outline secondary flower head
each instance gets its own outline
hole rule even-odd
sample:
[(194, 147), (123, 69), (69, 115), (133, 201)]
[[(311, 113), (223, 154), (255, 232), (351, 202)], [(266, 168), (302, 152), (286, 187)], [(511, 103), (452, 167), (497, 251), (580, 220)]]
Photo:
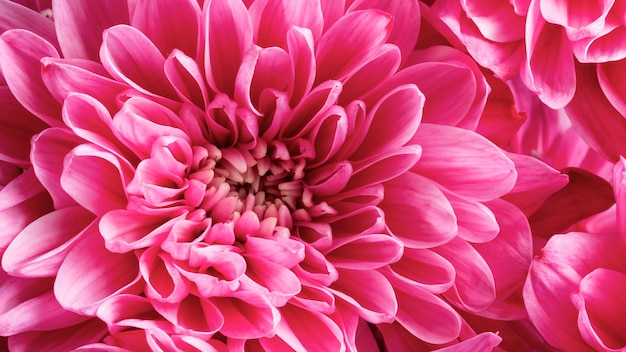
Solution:
[[(486, 103), (488, 87), (476, 64), (466, 55), (448, 46), (419, 45), (421, 10), (429, 21), (428, 32), (442, 27), (418, 1), (389, 2), (367, 1), (342, 2), (306, 1), (172, 0), (139, 2), (54, 1), (53, 21), (7, 1), (0, 2), (8, 29), (0, 38), (0, 66), (8, 87), (4, 92), (25, 118), (18, 123), (18, 113), (6, 117), (22, 135), (35, 135), (31, 143), (10, 151), (11, 162), (28, 170), (2, 189), (2, 211), (11, 211), (19, 221), (2, 233), (3, 299), (11, 303), (0, 308), (0, 330), (14, 350), (91, 348), (114, 349), (214, 350), (237, 349), (353, 350), (378, 339), (391, 346), (404, 334), (437, 346), (467, 338), (467, 342), (493, 346), (500, 340), (492, 333), (470, 338), (456, 309), (499, 318), (523, 317), (523, 308), (514, 300), (531, 256), (530, 232), (523, 212), (499, 198), (519, 185), (514, 162), (492, 143), (474, 132)], [(37, 208), (28, 207), (35, 199), (46, 200)], [(512, 261), (516, 264), (505, 268), (498, 264)], [(15, 319), (26, 312), (30, 319)]]

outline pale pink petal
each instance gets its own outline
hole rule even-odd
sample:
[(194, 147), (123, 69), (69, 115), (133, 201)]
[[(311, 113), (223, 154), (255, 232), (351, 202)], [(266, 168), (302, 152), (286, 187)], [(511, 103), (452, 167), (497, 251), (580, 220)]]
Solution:
[[(316, 82), (323, 82), (330, 79), (344, 80), (350, 76), (358, 69), (370, 60), (388, 38), (391, 28), (392, 20), (390, 15), (380, 10), (374, 9), (352, 12), (344, 16), (325, 32), (318, 44), (316, 52), (317, 68)], [(345, 32), (350, 32), (352, 36), (345, 36)], [(336, 52), (342, 52), (342, 56), (337, 56)]]
[(288, 305), (280, 309), (281, 319), (277, 327), (276, 334), (292, 348), (296, 350), (311, 351), (327, 350), (332, 351), (339, 351), (345, 348), (342, 334), (339, 328), (331, 319), (324, 315), (314, 311), (306, 310), (292, 305)]
[(21, 106), (10, 91), (8, 87), (4, 86), (0, 86), (0, 105), (3, 109), (3, 113), (0, 116), (0, 123), (3, 127), (0, 131), (0, 159), (13, 163), (24, 165), (29, 164), (30, 144), (31, 137), (47, 127), (47, 124), (37, 118)]
[(267, 260), (271, 261), (286, 268), (291, 268), (304, 259), (304, 244), (293, 239), (275, 238), (270, 239), (259, 237), (248, 237), (245, 243), (245, 249), (247, 254), (251, 254), (262, 257)]
[(41, 78), (41, 65), (40, 60), (45, 57), (59, 58), (59, 55), (53, 45), (42, 38), (31, 32), (21, 29), (16, 29), (5, 32), (0, 38), (0, 67), (9, 88), (19, 102), (29, 111), (46, 123), (52, 126), (60, 126), (60, 110), (61, 104), (48, 92)]
[(136, 28), (125, 25), (117, 25), (106, 29), (103, 33), (103, 42), (99, 52), (100, 60), (108, 72), (115, 78), (126, 83), (140, 92), (152, 95), (156, 94), (165, 97), (175, 98), (177, 95), (167, 79), (163, 70), (165, 59), (157, 47), (141, 32)]
[(58, 48), (57, 36), (55, 32), (54, 23), (40, 14), (25, 7), (18, 5), (19, 1), (2, 1), (0, 4), (0, 13), (6, 14), (0, 17), (0, 35), (6, 31), (19, 28), (24, 29), (36, 34), (44, 39)]
[[(626, 38), (626, 27), (623, 25), (619, 25), (606, 34), (602, 33), (594, 37), (588, 37), (572, 42), (572, 49), (578, 60), (584, 63), (605, 63), (624, 59), (626, 56), (626, 49), (622, 44)], [(611, 23), (606, 29), (610, 28), (615, 25)], [(612, 9), (618, 8), (617, 3)], [(618, 13), (621, 10), (614, 10)]]
[(609, 10), (613, 7), (615, 0), (603, 0), (587, 2), (572, 2), (564, 0), (542, 0), (539, 4), (541, 15), (547, 22), (559, 25), (566, 29), (569, 39), (574, 40), (598, 34), (604, 31)]
[(42, 186), (31, 169), (30, 169), (15, 178), (0, 190), (0, 251), (6, 249), (15, 236), (29, 224), (38, 218), (54, 209), (52, 200), (49, 195)]
[(61, 352), (72, 351), (84, 345), (100, 341), (107, 333), (106, 327), (99, 319), (92, 319), (83, 323), (61, 329), (49, 331), (30, 331), (9, 337), (9, 347), (11, 351), (22, 352), (38, 351)]
[(123, 209), (119, 209), (110, 211), (103, 215), (99, 224), (99, 229), (101, 234), (105, 241), (105, 246), (110, 252), (121, 253), (129, 252), (135, 249), (146, 248), (157, 244), (163, 241), (170, 231), (175, 222), (180, 220), (185, 214), (175, 218), (174, 221), (170, 221), (171, 217), (166, 214), (160, 215), (149, 215)]
[[(58, 210), (45, 215), (31, 223), (11, 242), (2, 257), (2, 267), (5, 271), (14, 276), (40, 277), (49, 276), (54, 276), (66, 255), (76, 242), (80, 240), (83, 231), (92, 221), (94, 217), (91, 213), (80, 207), (70, 207)], [(46, 233), (46, 241), (41, 240), (41, 233)]]
[(245, 258), (247, 267), (246, 272), (246, 276), (262, 287), (262, 294), (266, 295), (270, 303), (275, 307), (283, 307), (291, 298), (299, 293), (301, 289), (300, 279), (289, 269), (258, 256), (245, 254)]
[(191, 57), (196, 55), (198, 39), (198, 28), (201, 9), (196, 1), (187, 0), (185, 1), (138, 1), (131, 20), (131, 25), (145, 34), (159, 49), (164, 56), (166, 56), (175, 49), (180, 50)]
[(142, 291), (137, 260), (134, 254), (117, 254), (107, 251), (104, 246), (104, 242), (96, 226), (92, 226), (80, 242), (72, 248), (60, 267), (54, 285), (55, 296), (59, 302), (65, 309), (89, 315), (93, 315), (100, 304), (108, 298), (121, 293), (132, 293), (137, 294)]
[(224, 93), (232, 97), (235, 90), (234, 84), (239, 67), (243, 60), (244, 54), (252, 47), (253, 30), (251, 21), (248, 12), (243, 3), (233, 0), (215, 0), (206, 3), (202, 17), (202, 24), (204, 32), (204, 61), (205, 74), (209, 85), (214, 91)]
[(385, 183), (385, 197), (379, 206), (385, 213), (386, 223), (393, 235), (409, 248), (428, 248), (446, 243), (458, 233), (457, 219), (450, 203), (443, 193), (439, 190), (434, 182), (415, 173), (409, 172)]
[[(66, 157), (63, 170), (60, 179), (60, 183), (63, 189), (78, 203), (96, 215), (102, 215), (111, 210), (125, 208), (128, 202), (125, 187), (129, 177), (130, 171), (126, 165), (121, 164), (117, 157), (101, 149), (89, 144), (82, 144), (71, 151)], [(97, 194), (92, 191), (98, 189)]]
[(539, 8), (540, 1), (535, 0), (531, 2), (526, 23), (526, 58), (520, 74), (527, 87), (536, 92), (542, 101), (551, 108), (556, 109), (564, 107), (574, 97), (575, 87), (582, 85), (577, 83), (570, 43), (563, 28), (546, 22), (541, 16)]
[(524, 35), (524, 22), (525, 18), (516, 14), (512, 5), (510, 2), (486, 2), (475, 0), (463, 0), (461, 2), (467, 17), (473, 21), (479, 29), (481, 33), (486, 39), (497, 42), (509, 42), (522, 39)]
[(626, 341), (620, 329), (626, 324), (626, 303), (622, 294), (626, 288), (626, 277), (622, 272), (598, 268), (583, 278), (578, 292), (572, 296), (572, 301), (579, 311), (578, 320), (578, 326), (585, 341), (599, 351), (617, 351), (623, 349), (626, 345)]
[(338, 268), (339, 279), (330, 286), (331, 291), (338, 297), (344, 300), (356, 308), (360, 316), (370, 322), (375, 323), (387, 323), (391, 322), (398, 311), (398, 305), (393, 288), (387, 279), (377, 271), (373, 270), (360, 270), (342, 269)]
[(489, 200), (501, 196), (512, 189), (517, 177), (514, 164), (501, 150), (483, 137), (465, 130), (453, 127), (422, 123), (413, 141), (421, 145), (423, 149), (421, 159), (411, 170), (417, 173), (430, 178), (450, 190), (474, 200)]
[(53, 8), (55, 28), (57, 33), (62, 51), (65, 58), (78, 58), (89, 59), (94, 61), (98, 61), (98, 51), (102, 42), (102, 31), (116, 24), (129, 23), (129, 18), (127, 1), (123, 0), (115, 0), (98, 3), (94, 3), (82, 0), (81, 1), (55, 0)]

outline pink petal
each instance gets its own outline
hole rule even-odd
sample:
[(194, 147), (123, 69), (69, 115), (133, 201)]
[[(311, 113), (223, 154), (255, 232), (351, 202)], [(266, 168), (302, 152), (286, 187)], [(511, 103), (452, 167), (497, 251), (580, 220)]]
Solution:
[[(125, 190), (125, 186), (128, 181), (130, 172), (115, 156), (101, 149), (89, 144), (84, 144), (75, 148), (67, 155), (60, 181), (62, 187), (76, 202), (97, 215), (102, 215), (111, 210), (125, 208), (128, 202)], [(92, 193), (95, 189), (99, 190), (97, 194)]]
[(425, 100), (424, 96), (415, 85), (405, 85), (396, 88), (383, 97), (370, 111), (371, 116), (366, 117), (371, 121), (370, 125), (365, 127), (368, 131), (361, 145), (351, 157), (352, 160), (357, 160), (390, 150), (394, 150), (406, 144), (415, 134), (420, 124)]
[[(2, 258), (2, 268), (13, 276), (41, 277), (48, 276), (54, 276), (68, 252), (81, 237), (85, 229), (94, 219), (93, 215), (81, 207), (70, 207), (54, 211), (41, 217), (30, 224), (13, 240), (6, 250)], [(42, 232), (46, 234), (46, 241), (40, 241)]]
[(291, 59), (292, 81), (288, 82), (288, 91), (291, 98), (290, 101), (292, 106), (295, 106), (310, 90), (314, 82), (316, 71), (316, 63), (314, 53), (314, 40), (311, 33), (303, 29), (292, 27), (287, 34), (287, 48)]
[[(317, 45), (316, 58), (318, 64), (316, 82), (323, 82), (330, 79), (343, 80), (349, 77), (358, 69), (370, 60), (387, 39), (391, 30), (392, 19), (390, 15), (380, 10), (373, 9), (353, 12), (344, 16), (325, 32)], [(348, 32), (353, 34), (350, 36), (345, 36)], [(337, 57), (336, 52), (343, 52)]]
[(344, 346), (343, 336), (338, 326), (327, 316), (314, 311), (306, 310), (292, 305), (288, 305), (280, 309), (281, 318), (280, 322), (276, 328), (276, 334), (292, 348), (295, 350), (312, 351), (319, 351), (323, 350), (336, 351), (343, 350)]
[(129, 18), (127, 2), (124, 0), (116, 0), (93, 4), (89, 1), (74, 1), (63, 0), (59, 1), (55, 1), (53, 8), (55, 26), (64, 57), (69, 58), (78, 58), (89, 59), (93, 61), (98, 61), (98, 51), (102, 42), (102, 32), (106, 29), (114, 25), (124, 23), (129, 23)]
[(614, 195), (617, 205), (617, 226), (622, 236), (626, 236), (626, 216), (623, 215), (624, 208), (626, 205), (626, 194), (624, 186), (626, 185), (626, 159), (620, 156), (620, 160), (615, 164), (613, 175), (613, 181)]
[(176, 94), (167, 79), (163, 70), (165, 59), (156, 46), (139, 30), (126, 25), (119, 25), (106, 29), (103, 33), (103, 42), (99, 52), (100, 60), (108, 72), (115, 78), (126, 83), (140, 92), (151, 95), (155, 94), (165, 97), (175, 98)]
[(474, 352), (489, 351), (496, 350), (498, 345), (504, 340), (497, 334), (490, 332), (485, 332), (451, 346), (435, 350), (438, 352)]
[(46, 123), (52, 126), (60, 126), (60, 105), (47, 90), (41, 78), (41, 65), (40, 60), (45, 57), (59, 58), (59, 55), (54, 47), (47, 41), (33, 33), (22, 29), (16, 29), (5, 32), (0, 38), (0, 67), (9, 88), (19, 102), (29, 111)]
[(271, 47), (259, 50), (250, 89), (250, 96), (252, 103), (258, 106), (259, 98), (264, 89), (274, 89), (278, 91), (285, 91), (288, 86), (293, 80), (292, 75), (289, 74), (292, 62), (288, 53), (281, 48)]
[(606, 98), (611, 104), (622, 116), (626, 116), (626, 59), (614, 62), (608, 62), (597, 65), (597, 74), (598, 82)]
[(190, 295), (179, 302), (173, 303), (154, 302), (152, 303), (156, 311), (177, 327), (176, 328), (181, 333), (199, 337), (205, 339), (211, 336), (221, 328), (225, 322), (225, 316), (220, 313), (216, 306), (206, 299), (192, 295)]
[(15, 178), (0, 190), (0, 251), (5, 250), (18, 233), (22, 231), (26, 226), (45, 214), (53, 210), (53, 203), (49, 195), (38, 181), (32, 169), (28, 169), (19, 176)]
[(300, 292), (301, 286), (299, 279), (291, 270), (258, 256), (245, 254), (247, 268), (246, 271), (246, 276), (262, 287), (262, 294), (267, 296), (270, 303), (275, 307), (281, 307), (285, 305), (287, 301)]
[(33, 165), (33, 169), (38, 179), (48, 192), (54, 201), (55, 208), (59, 209), (70, 206), (76, 205), (75, 200), (69, 196), (61, 186), (60, 179), (63, 169), (63, 163), (65, 156), (83, 140), (65, 129), (57, 128), (51, 128), (44, 131), (33, 138), (32, 143), (31, 160)]
[(522, 39), (524, 35), (523, 31), (525, 18), (516, 14), (511, 3), (507, 2), (496, 2), (492, 3), (473, 0), (463, 0), (462, 4), (468, 18), (474, 22), (486, 39), (497, 42), (509, 42)]
[(0, 13), (4, 14), (0, 19), (0, 34), (12, 29), (24, 29), (41, 37), (58, 48), (57, 36), (55, 32), (54, 23), (37, 12), (29, 9), (23, 6), (19, 6), (19, 1), (4, 1), (0, 3)]
[(443, 244), (458, 233), (457, 220), (450, 202), (431, 180), (413, 173), (406, 173), (394, 179), (385, 183), (385, 197), (380, 206), (385, 213), (386, 222), (394, 236), (402, 241), (404, 245), (410, 248), (427, 248)]
[(417, 249), (405, 248), (402, 258), (398, 261), (389, 265), (389, 270), (383, 270), (383, 273), (393, 282), (394, 286), (398, 285), (398, 281), (410, 286), (420, 287), (429, 292), (436, 294), (442, 293), (448, 290), (453, 285), (456, 273), (453, 265), (443, 257), (429, 249)]
[[(598, 81), (602, 76), (596, 76), (596, 70), (593, 66), (577, 65), (576, 70), (578, 82), (575, 95), (571, 102), (565, 109), (575, 129), (589, 146), (613, 162), (617, 161), (620, 155), (626, 155), (625, 143), (617, 142), (626, 139), (626, 120), (615, 108), (603, 93)], [(596, 116), (604, 116), (600, 121)], [(610, 99), (615, 99), (613, 95), (609, 94)]]
[(106, 106), (110, 111), (114, 111), (118, 109), (117, 102), (117, 96), (123, 91), (129, 88), (126, 84), (111, 79), (102, 66), (91, 61), (76, 59), (72, 60), (49, 58), (47, 57), (42, 59), (42, 71), (41, 75), (46, 86), (50, 92), (57, 100), (62, 101), (72, 92), (84, 93), (94, 98)]
[(541, 16), (539, 8), (539, 1), (532, 1), (526, 24), (526, 59), (521, 68), (520, 74), (525, 84), (532, 90), (536, 92), (545, 104), (554, 109), (562, 108), (571, 100), (574, 95), (576, 85), (576, 77), (570, 44), (564, 29), (558, 26), (545, 22)]
[(547, 22), (561, 26), (565, 28), (570, 39), (574, 40), (603, 32), (606, 25), (606, 21), (609, 10), (614, 6), (615, 0), (604, 0), (589, 2), (570, 2), (562, 0), (542, 0), (539, 4), (541, 15)]
[(198, 30), (201, 9), (196, 1), (186, 0), (188, 1), (160, 1), (156, 2), (148, 1), (138, 1), (130, 24), (145, 34), (160, 50), (163, 55), (166, 56), (175, 49), (180, 50), (189, 56), (194, 57), (196, 54), (198, 39)]
[(360, 270), (342, 269), (338, 268), (339, 279), (330, 286), (332, 292), (338, 297), (344, 300), (355, 308), (363, 319), (373, 323), (387, 323), (392, 322), (398, 310), (398, 305), (393, 288), (387, 279), (377, 271), (373, 270)]
[(379, 235), (373, 234), (366, 236), (360, 236), (348, 239), (344, 241), (339, 240), (340, 245), (332, 249), (326, 254), (326, 258), (337, 268), (355, 269), (366, 270), (376, 269), (397, 261), (402, 256), (402, 244), (398, 241), (387, 235)]
[[(583, 63), (605, 63), (619, 60), (623, 60), (626, 56), (626, 49), (621, 44), (626, 38), (626, 26), (620, 25), (606, 33), (603, 32), (615, 25), (613, 24), (604, 27), (600, 35), (585, 38), (572, 42), (572, 49), (577, 59)], [(616, 10), (620, 7), (616, 4), (610, 10), (619, 13), (624, 10)]]
[(305, 247), (302, 243), (292, 239), (286, 239), (278, 237), (270, 239), (259, 237), (248, 237), (245, 243), (246, 254), (251, 254), (273, 262), (286, 268), (291, 268), (296, 265), (304, 259)]
[(209, 101), (207, 88), (199, 66), (192, 57), (186, 55), (181, 51), (174, 49), (165, 61), (164, 72), (169, 81), (176, 91), (178, 95), (182, 100), (196, 105), (201, 108), (207, 107)]
[(458, 228), (457, 236), (469, 242), (480, 243), (489, 241), (496, 237), (500, 229), (500, 227), (492, 211), (480, 202), (467, 199), (445, 189), (441, 187), (441, 190), (445, 195), (452, 207), (456, 216)]
[(422, 157), (412, 170), (437, 182), (448, 189), (473, 200), (488, 200), (499, 197), (512, 189), (517, 177), (513, 162), (498, 148), (483, 137), (470, 131), (447, 126), (427, 124), (422, 124), (413, 140), (423, 147)]
[(48, 126), (46, 124), (34, 116), (21, 106), (10, 91), (8, 87), (4, 86), (0, 86), (0, 105), (3, 109), (3, 113), (0, 116), (0, 123), (3, 127), (0, 131), (0, 159), (21, 165), (25, 165), (29, 164), (30, 144), (30, 138)]
[(239, 1), (229, 0), (215, 0), (208, 2), (204, 9), (202, 21), (204, 39), (205, 73), (209, 85), (214, 91), (224, 93), (232, 97), (235, 90), (234, 84), (236, 76), (245, 54), (252, 45), (253, 33), (252, 24), (245, 5)]
[(169, 233), (174, 223), (181, 220), (184, 215), (175, 218), (175, 221), (170, 221), (171, 217), (167, 215), (149, 215), (123, 209), (119, 209), (110, 211), (103, 215), (99, 225), (100, 232), (105, 241), (105, 246), (109, 251), (117, 253), (124, 253), (129, 252), (135, 249), (146, 248), (161, 243)]
[(320, 1), (296, 1), (274, 0), (264, 0), (260, 1), (255, 1), (249, 9), (251, 19), (254, 26), (255, 42), (258, 45), (265, 48), (275, 46), (284, 48), (287, 40), (287, 34), (292, 28), (297, 27), (310, 30), (314, 40), (318, 40), (322, 32), (324, 21)]
[(93, 315), (100, 304), (108, 298), (125, 292), (137, 294), (142, 291), (137, 261), (135, 254), (114, 254), (105, 249), (103, 240), (96, 227), (92, 226), (79, 243), (72, 248), (60, 267), (54, 285), (54, 293), (60, 304), (66, 309), (88, 315)]
[(419, 145), (406, 145), (390, 151), (381, 153), (355, 163), (354, 172), (345, 190), (354, 190), (390, 180), (404, 173), (416, 164), (421, 157), (422, 149)]
[(243, 293), (237, 298), (230, 298), (226, 297), (222, 298), (214, 297), (209, 300), (218, 308), (222, 315), (229, 318), (224, 320), (224, 325), (219, 331), (225, 336), (229, 338), (253, 339), (263, 337), (274, 331), (279, 321), (279, 313), (268, 303), (262, 306), (255, 306), (245, 301), (247, 298)]
[(18, 352), (40, 351), (59, 352), (72, 351), (81, 347), (84, 345), (94, 343), (101, 340), (107, 333), (107, 328), (99, 319), (92, 319), (83, 323), (61, 329), (49, 331), (30, 331), (10, 337), (9, 342), (10, 350)]
[(159, 254), (160, 248), (155, 246), (143, 252), (139, 260), (139, 269), (146, 283), (145, 291), (146, 297), (166, 303), (174, 303), (181, 302), (189, 293), (189, 286), (177, 269), (173, 258), (166, 254)]
[(70, 326), (88, 319), (87, 318), (65, 310), (57, 302), (52, 292), (52, 280), (48, 278), (38, 279), (25, 279), (12, 277), (3, 273), (0, 279), (3, 289), (1, 296), (2, 300), (0, 307), (0, 331), (4, 337), (34, 330), (52, 330)]
[(620, 330), (626, 323), (626, 305), (622, 293), (626, 288), (626, 276), (622, 273), (617, 271), (598, 268), (583, 278), (580, 284), (579, 292), (571, 297), (579, 312), (578, 319), (578, 326), (585, 341), (599, 351), (612, 351), (623, 349), (626, 345), (626, 340)]

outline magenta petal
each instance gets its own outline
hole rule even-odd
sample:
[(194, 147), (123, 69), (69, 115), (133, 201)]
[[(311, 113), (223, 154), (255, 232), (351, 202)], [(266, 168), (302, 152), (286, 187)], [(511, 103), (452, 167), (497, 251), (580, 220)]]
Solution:
[(104, 241), (94, 224), (86, 232), (82, 240), (70, 251), (60, 267), (54, 285), (54, 292), (57, 299), (62, 306), (67, 309), (89, 315), (93, 315), (100, 304), (108, 298), (125, 292), (137, 294), (143, 290), (138, 282), (140, 278), (137, 260), (134, 254), (115, 254), (108, 251), (104, 246)]
[(224, 336), (231, 338), (248, 339), (259, 338), (265, 336), (274, 331), (279, 321), (279, 312), (268, 303), (262, 306), (255, 306), (248, 302), (246, 302), (247, 298), (244, 294), (240, 294), (238, 298), (227, 298), (229, 297), (220, 298), (214, 297), (209, 300), (218, 308), (222, 315), (229, 318), (224, 320), (224, 324), (220, 331)]
[(612, 105), (622, 116), (626, 116), (626, 59), (624, 59), (619, 61), (602, 63), (597, 65), (597, 73), (598, 81), (606, 98), (610, 101)]
[(402, 244), (398, 241), (387, 235), (380, 234), (380, 235), (373, 234), (366, 236), (362, 236), (351, 238), (346, 241), (337, 240), (339, 246), (330, 250), (326, 257), (335, 267), (341, 268), (367, 270), (376, 269), (397, 261), (402, 256)]
[(98, 3), (92, 3), (91, 1), (55, 0), (53, 8), (55, 26), (63, 54), (65, 58), (80, 58), (89, 59), (94, 61), (98, 61), (98, 51), (102, 42), (102, 31), (114, 25), (129, 22), (128, 6), (126, 0), (115, 0)]
[(207, 107), (209, 101), (207, 88), (200, 68), (196, 62), (192, 57), (186, 55), (180, 50), (174, 49), (165, 61), (164, 71), (166, 76), (176, 91), (179, 97), (185, 101), (196, 105), (201, 108)]
[[(64, 258), (76, 242), (80, 240), (83, 231), (95, 217), (82, 207), (70, 207), (54, 211), (45, 215), (31, 223), (14, 239), (6, 250), (2, 258), (2, 268), (13, 276), (42, 277), (55, 275)], [(46, 241), (41, 240), (41, 233), (46, 233)]]
[[(349, 77), (358, 69), (370, 60), (381, 47), (387, 39), (391, 30), (392, 19), (390, 15), (380, 10), (373, 9), (353, 12), (344, 16), (325, 32), (319, 41), (316, 53), (317, 71), (316, 82), (323, 82), (330, 79), (343, 80)], [(345, 32), (351, 32), (352, 36), (346, 36)], [(335, 54), (341, 52), (340, 56)]]
[(373, 323), (387, 323), (392, 322), (398, 310), (398, 305), (392, 285), (389, 282), (380, 272), (373, 270), (360, 270), (342, 269), (338, 268), (339, 279), (330, 286), (332, 292), (338, 297), (344, 300), (355, 308), (363, 319)]
[(468, 339), (460, 342), (451, 346), (435, 350), (438, 352), (470, 352), (491, 351), (496, 350), (498, 345), (502, 342), (503, 338), (495, 333), (489, 332), (484, 332)]
[(160, 248), (155, 246), (143, 252), (139, 259), (139, 269), (146, 283), (145, 291), (146, 297), (162, 302), (171, 303), (181, 302), (189, 293), (189, 286), (186, 280), (184, 280), (181, 274), (177, 269), (173, 259), (168, 254), (159, 254)]
[(48, 331), (30, 331), (9, 337), (9, 345), (11, 351), (20, 352), (39, 351), (58, 352), (74, 351), (87, 344), (94, 343), (101, 340), (107, 333), (107, 328), (99, 319), (92, 319), (83, 323), (56, 330)]
[(288, 305), (280, 309), (281, 318), (280, 322), (276, 328), (276, 334), (292, 348), (295, 350), (310, 351), (319, 351), (323, 350), (334, 351), (340, 351), (344, 348), (344, 337), (339, 328), (331, 319), (324, 315), (317, 312), (303, 309), (293, 305)]
[(24, 29), (36, 34), (44, 39), (58, 48), (57, 35), (55, 32), (54, 23), (37, 12), (31, 10), (23, 6), (18, 5), (20, 1), (2, 1), (0, 4), (0, 13), (4, 14), (0, 18), (0, 34), (11, 29)]
[(380, 206), (385, 213), (386, 222), (394, 236), (402, 241), (404, 245), (410, 248), (428, 248), (445, 243), (457, 234), (458, 229), (456, 216), (450, 203), (443, 193), (439, 190), (435, 183), (428, 179), (414, 173), (408, 172), (384, 184), (385, 190), (385, 197)]
[(293, 74), (293, 79), (288, 86), (288, 92), (290, 93), (291, 105), (294, 106), (309, 92), (314, 82), (316, 71), (316, 66), (314, 50), (314, 40), (311, 33), (303, 29), (294, 27), (287, 33), (287, 46), (288, 52), (291, 58), (291, 63)]
[(414, 141), (422, 146), (422, 157), (412, 170), (437, 182), (446, 188), (470, 199), (481, 201), (497, 198), (511, 190), (517, 178), (514, 164), (499, 148), (483, 137), (473, 132), (449, 126), (427, 124), (423, 123), (419, 128)]
[(248, 237), (245, 243), (246, 254), (250, 254), (261, 257), (287, 268), (291, 268), (303, 260), (305, 251), (304, 248), (304, 244), (295, 240), (276, 237), (271, 239), (259, 237)]
[(320, 1), (296, 1), (274, 0), (263, 0), (253, 2), (249, 9), (252, 22), (254, 26), (255, 40), (256, 44), (262, 47), (269, 47), (276, 46), (284, 48), (288, 31), (295, 27), (309, 30), (315, 40), (318, 40), (322, 32), (324, 21)]
[[(62, 187), (69, 195), (85, 208), (97, 215), (102, 215), (111, 210), (125, 208), (128, 202), (125, 190), (125, 186), (129, 177), (130, 171), (122, 165), (117, 157), (101, 149), (89, 144), (84, 144), (75, 148), (67, 155), (60, 181)], [(95, 189), (100, 190), (94, 194)]]
[(580, 284), (579, 292), (573, 295), (572, 300), (579, 310), (578, 321), (578, 326), (585, 341), (599, 351), (615, 351), (626, 347), (626, 340), (620, 329), (626, 324), (626, 302), (622, 294), (626, 289), (626, 276), (621, 272), (599, 268), (584, 277)]
[(204, 338), (205, 339), (221, 329), (224, 323), (224, 317), (216, 307), (216, 306), (207, 300), (193, 295), (188, 295), (183, 300), (174, 303), (152, 302), (153, 305), (158, 312), (176, 326), (176, 330), (181, 330), (182, 333)]
[(183, 1), (159, 1), (138, 1), (130, 24), (145, 34), (159, 49), (166, 56), (175, 49), (181, 50), (186, 54), (192, 57), (196, 55), (196, 48), (198, 41), (198, 29), (201, 10), (197, 2), (189, 0)]
[(390, 180), (406, 172), (417, 163), (421, 157), (422, 149), (419, 145), (407, 145), (395, 149), (381, 153), (355, 163), (354, 172), (345, 190), (355, 190)]
[(142, 93), (160, 95), (166, 97), (177, 97), (168, 81), (163, 70), (165, 59), (156, 46), (141, 32), (136, 28), (125, 25), (118, 25), (107, 29), (103, 32), (103, 43), (100, 49), (100, 60), (108, 72), (115, 78), (128, 84)]
[(250, 49), (253, 43), (253, 31), (252, 24), (245, 6), (242, 2), (231, 0), (212, 0), (205, 5), (202, 21), (204, 39), (205, 57), (205, 73), (209, 85), (214, 91), (224, 93), (232, 97), (235, 90), (234, 86), (237, 74), (245, 53)]
[(396, 285), (398, 280), (411, 286), (420, 287), (431, 293), (438, 294), (447, 291), (454, 283), (456, 273), (453, 265), (443, 257), (429, 249), (417, 249), (405, 248), (402, 258), (398, 261), (389, 265), (389, 270), (384, 270), (385, 275)]
[(0, 38), (0, 67), (9, 88), (19, 102), (28, 110), (43, 121), (52, 126), (60, 126), (60, 103), (51, 96), (43, 82), (41, 76), (41, 65), (40, 60), (45, 57), (59, 58), (59, 55), (54, 47), (47, 41), (33, 33), (22, 29), (16, 29), (5, 32)]
[(480, 243), (489, 241), (496, 237), (500, 230), (500, 227), (492, 211), (480, 202), (467, 199), (442, 188), (441, 190), (445, 195), (452, 207), (456, 216), (458, 227), (457, 235), (461, 238), (469, 242)]

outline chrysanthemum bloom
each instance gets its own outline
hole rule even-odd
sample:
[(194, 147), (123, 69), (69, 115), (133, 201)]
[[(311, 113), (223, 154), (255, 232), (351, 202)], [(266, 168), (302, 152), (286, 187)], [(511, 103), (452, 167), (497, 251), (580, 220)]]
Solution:
[(71, 0), (53, 2), (54, 22), (15, 4), (1, 0), (0, 22), (8, 29), (0, 38), (0, 67), (13, 98), (29, 112), (22, 124), (17, 113), (7, 117), (16, 131), (36, 137), (14, 152), (28, 170), (8, 184), (0, 194), (0, 216), (14, 225), (1, 229), (2, 264), (0, 334), (9, 336), (9, 347), (17, 351), (89, 349), (113, 350), (349, 350), (374, 348), (377, 343), (400, 347), (402, 335), (433, 345), (450, 344), (468, 337), (467, 346), (494, 346), (500, 339), (489, 332), (473, 337), (461, 332), (463, 323), (457, 309), (505, 319), (525, 314), (515, 295), (531, 258), (530, 229), (522, 211), (498, 197), (513, 191), (528, 191), (531, 182), (518, 179), (514, 162), (488, 140), (474, 132), (487, 100), (488, 86), (476, 64), (466, 55), (448, 46), (419, 45), (420, 5), (417, 1), (265, 1), (213, 0), (200, 4), (193, 0), (100, 2)]
[(526, 85), (538, 94), (542, 101), (553, 108), (562, 108), (573, 98), (576, 87), (587, 85), (575, 74), (575, 61), (586, 63), (603, 63), (624, 59), (626, 55), (626, 29), (623, 18), (624, 6), (622, 1), (594, 1), (582, 2), (574, 0), (524, 0), (502, 1), (456, 0), (435, 0), (432, 8), (460, 37), (473, 57), (482, 65), (492, 70), (503, 79), (508, 79), (520, 74)]
[(612, 224), (602, 226), (602, 230), (597, 233), (574, 232), (552, 237), (544, 249), (542, 255), (533, 261), (524, 290), (524, 298), (531, 320), (549, 343), (558, 348), (567, 351), (614, 351), (623, 350), (626, 346), (624, 331), (626, 304), (623, 294), (626, 284), (626, 275), (625, 212), (626, 160), (622, 159), (616, 164), (613, 183), (617, 205)]

